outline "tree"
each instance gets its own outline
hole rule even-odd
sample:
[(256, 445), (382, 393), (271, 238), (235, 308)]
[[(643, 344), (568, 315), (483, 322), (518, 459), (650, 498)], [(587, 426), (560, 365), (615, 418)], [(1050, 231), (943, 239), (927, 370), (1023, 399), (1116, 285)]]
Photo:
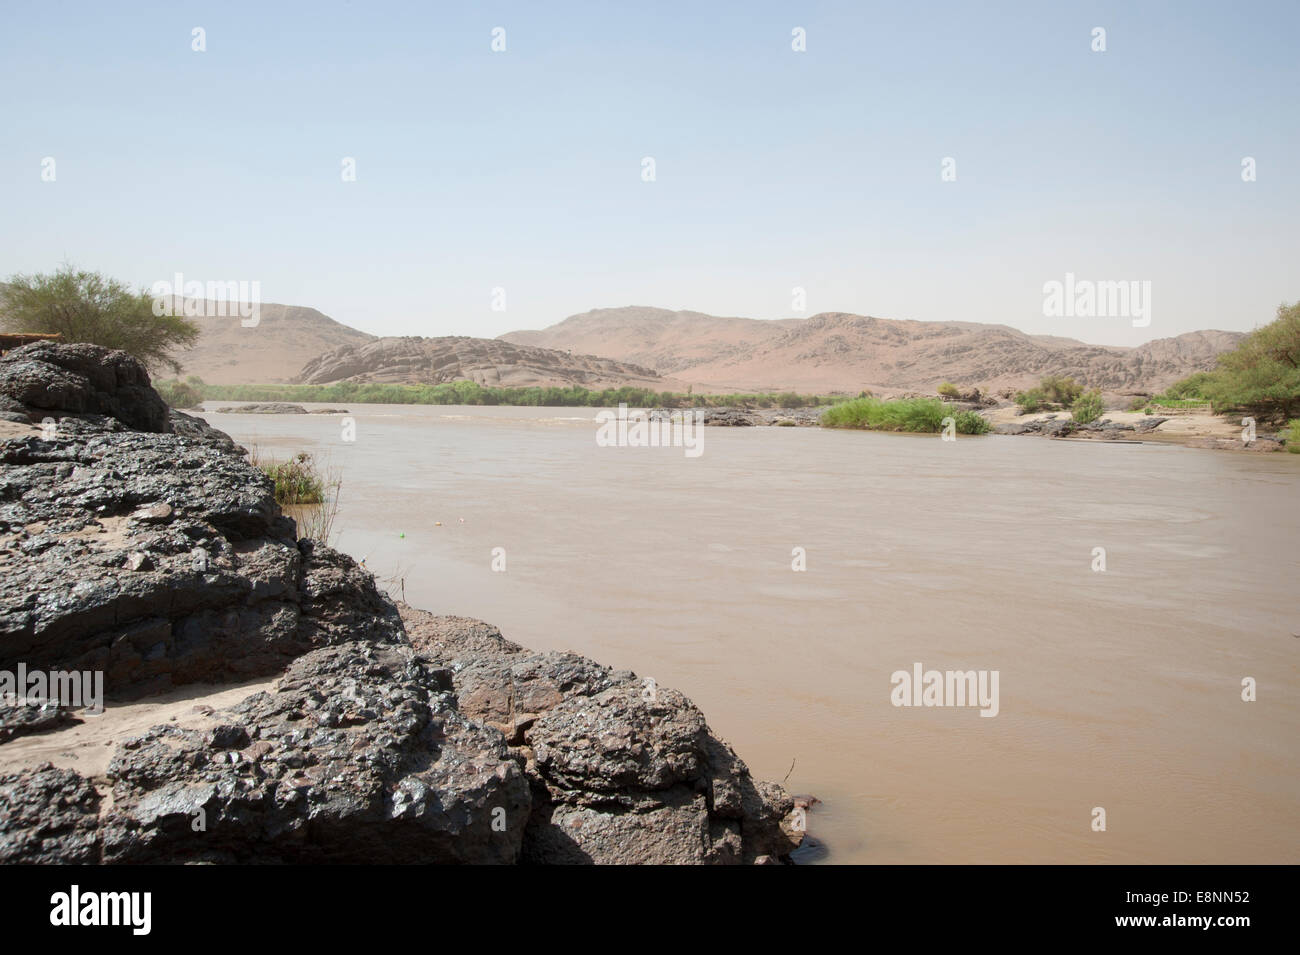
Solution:
[(1200, 389), (1217, 413), (1238, 410), (1247, 412), (1263, 420), (1283, 422), (1300, 414), (1300, 301), (1289, 306), (1279, 305), (1276, 320), (1248, 334), (1234, 351), (1221, 355), (1216, 370), (1200, 383)]
[(154, 299), (145, 291), (135, 291), (115, 279), (66, 266), (51, 274), (14, 275), (0, 300), (0, 323), (11, 332), (60, 333), (64, 342), (87, 342), (125, 351), (139, 359), (152, 374), (165, 367), (175, 373), (182, 367), (174, 356), (175, 351), (193, 346), (201, 333), (197, 324), (182, 316), (154, 315)]
[(1070, 405), (1079, 397), (1083, 390), (1082, 386), (1071, 377), (1054, 375), (1049, 375), (1042, 379), (1039, 386), (1049, 401), (1066, 406)]

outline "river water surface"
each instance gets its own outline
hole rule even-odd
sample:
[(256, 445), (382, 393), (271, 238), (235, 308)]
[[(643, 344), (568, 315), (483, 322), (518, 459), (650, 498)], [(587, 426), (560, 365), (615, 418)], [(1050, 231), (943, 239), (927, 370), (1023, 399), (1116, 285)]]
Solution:
[[(680, 448), (597, 447), (593, 409), (351, 405), (356, 441), (344, 441), (340, 416), (204, 414), (213, 425), (277, 458), (308, 450), (340, 471), (343, 482), (336, 543), (382, 577), (404, 577), (407, 601), (434, 612), (480, 617), (534, 650), (569, 649), (686, 692), (756, 774), (822, 799), (807, 819), (829, 862), (1297, 863), (1300, 845), (1300, 457), (997, 436), (957, 438), (778, 428), (706, 428), (702, 455), (689, 459)], [(972, 707), (894, 707), (890, 674), (919, 662), (928, 670), (998, 670), (999, 714), (987, 719)], [(792, 571), (793, 548), (805, 549), (806, 571)], [(1256, 702), (1241, 700), (1246, 677), (1256, 680)], [(1095, 807), (1106, 810), (1106, 831), (1092, 830)], [(504, 548), (506, 570), (493, 572), (493, 548)]]

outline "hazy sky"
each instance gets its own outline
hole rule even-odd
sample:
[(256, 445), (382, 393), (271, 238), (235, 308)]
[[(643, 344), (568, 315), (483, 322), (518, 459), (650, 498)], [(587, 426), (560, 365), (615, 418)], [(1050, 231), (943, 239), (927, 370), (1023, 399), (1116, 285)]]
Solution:
[[(588, 308), (640, 304), (770, 319), (839, 310), (895, 318), (994, 322), (1101, 343), (1130, 344), (1204, 327), (1248, 330), (1300, 295), (1300, 59), (1300, 2), (680, 3), (95, 3), (6, 4), (0, 28), (0, 274), (53, 269), (65, 260), (145, 286), (181, 270), (188, 279), (260, 281), (262, 301), (308, 305), (374, 334), (479, 335), (542, 327)], [(1124, 317), (1045, 317), (1043, 285), (1070, 272), (1080, 279), (1150, 281), (1152, 323), (1141, 329)], [(1254, 157), (1258, 181), (1242, 181), (1242, 158)], [(807, 311), (792, 310), (792, 288), (806, 288)], [(356, 182), (342, 181), (343, 157), (356, 159)], [(791, 49), (794, 28), (806, 30), (806, 53)], [(1106, 52), (1092, 51), (1094, 27), (1105, 28)], [(943, 158), (955, 159), (956, 181), (941, 180)], [(505, 28), (505, 52), (492, 51), (493, 28)], [(205, 30), (206, 52), (192, 51), (194, 27)], [(643, 181), (643, 156), (655, 159), (655, 182)], [(44, 158), (54, 158), (55, 181), (42, 181)], [(505, 312), (492, 310), (496, 287), (505, 288)]]

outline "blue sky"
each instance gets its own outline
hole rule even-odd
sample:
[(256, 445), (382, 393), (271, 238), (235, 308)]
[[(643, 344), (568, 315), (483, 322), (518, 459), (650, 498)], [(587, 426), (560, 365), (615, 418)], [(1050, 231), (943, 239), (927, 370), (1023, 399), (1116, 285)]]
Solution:
[[(657, 3), (53, 3), (10, 5), (0, 27), (0, 274), (49, 270), (66, 261), (145, 286), (181, 270), (188, 279), (260, 281), (263, 300), (308, 305), (374, 334), (481, 335), (545, 326), (588, 308), (640, 304), (770, 319), (839, 310), (895, 318), (994, 322), (1101, 343), (1130, 344), (1201, 328), (1248, 329), (1271, 318), (1278, 302), (1300, 299), (1300, 69), (1293, 44), (1300, 31), (1300, 3)], [(1141, 329), (1122, 318), (1044, 317), (1043, 284), (1072, 272), (1081, 279), (1151, 281), (1152, 324)], [(342, 157), (356, 158), (357, 181), (341, 181)], [(791, 288), (806, 288), (807, 312), (792, 311)], [(1242, 182), (1241, 159), (1255, 158), (1258, 181)], [(1106, 52), (1091, 51), (1091, 31), (1106, 28)], [(806, 29), (807, 52), (791, 50), (793, 28)], [(956, 181), (940, 180), (944, 156), (956, 160)], [(192, 28), (205, 29), (207, 51), (191, 50)], [(492, 52), (492, 28), (505, 28), (506, 51)], [(41, 181), (43, 158), (55, 158), (56, 181)], [(656, 181), (641, 178), (645, 156), (656, 159)], [(491, 309), (495, 287), (506, 289), (506, 311)]]

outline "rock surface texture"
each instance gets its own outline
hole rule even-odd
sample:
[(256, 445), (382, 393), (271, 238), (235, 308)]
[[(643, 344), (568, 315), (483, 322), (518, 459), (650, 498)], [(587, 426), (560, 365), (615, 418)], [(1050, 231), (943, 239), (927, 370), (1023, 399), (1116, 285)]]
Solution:
[[(0, 403), (33, 421), (56, 416), (55, 426), (0, 442), (0, 670), (102, 671), (109, 707), (194, 683), (221, 684), (278, 676), (273, 685), (223, 709), (194, 706), (200, 718), (118, 738), (102, 774), (37, 761), (0, 774), (0, 863), (266, 862), (271, 863), (734, 863), (784, 861), (799, 843), (791, 799), (780, 787), (754, 780), (736, 754), (710, 731), (700, 711), (681, 694), (570, 653), (530, 653), (481, 621), (435, 615), (393, 603), (353, 560), (319, 543), (300, 539), (273, 499), (271, 484), (228, 437), (195, 418), (160, 409), (143, 369), (128, 356), (93, 347), (41, 344), (18, 349), (0, 360)], [(0, 709), (0, 750), (79, 723), (74, 709), (9, 702)]]
[(667, 386), (654, 370), (635, 364), (558, 350), (515, 345), (499, 340), (453, 336), (432, 338), (387, 337), (360, 344), (343, 345), (309, 361), (293, 381), (308, 384), (326, 384), (340, 381), (427, 384), (469, 380), (485, 386), (514, 387), (549, 386), (579, 386), (596, 389), (630, 386), (667, 390)]

